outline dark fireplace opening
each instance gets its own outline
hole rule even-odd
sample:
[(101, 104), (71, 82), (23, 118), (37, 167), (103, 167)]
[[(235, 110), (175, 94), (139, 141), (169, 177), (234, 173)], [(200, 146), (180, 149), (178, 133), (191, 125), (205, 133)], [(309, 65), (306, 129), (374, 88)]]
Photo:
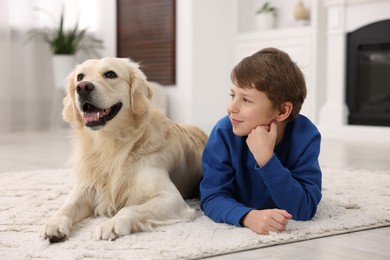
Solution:
[(346, 99), (349, 110), (348, 124), (355, 125), (390, 126), (390, 20), (385, 20), (368, 25), (347, 34), (347, 66)]

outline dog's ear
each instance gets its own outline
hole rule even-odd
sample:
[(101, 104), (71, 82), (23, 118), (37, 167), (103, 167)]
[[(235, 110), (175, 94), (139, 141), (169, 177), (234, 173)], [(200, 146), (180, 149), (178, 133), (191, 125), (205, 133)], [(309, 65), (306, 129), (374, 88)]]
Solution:
[(145, 113), (149, 109), (151, 105), (151, 101), (153, 93), (147, 81), (145, 76), (141, 70), (137, 67), (138, 68), (133, 68), (130, 72), (130, 100), (132, 111), (137, 115), (141, 115)]
[(75, 87), (73, 79), (74, 77), (75, 71), (73, 71), (67, 76), (66, 81), (66, 91), (67, 95), (64, 97), (63, 102), (63, 106), (64, 106), (62, 114), (64, 120), (70, 123), (81, 122), (82, 124), (82, 120), (78, 112), (75, 102)]

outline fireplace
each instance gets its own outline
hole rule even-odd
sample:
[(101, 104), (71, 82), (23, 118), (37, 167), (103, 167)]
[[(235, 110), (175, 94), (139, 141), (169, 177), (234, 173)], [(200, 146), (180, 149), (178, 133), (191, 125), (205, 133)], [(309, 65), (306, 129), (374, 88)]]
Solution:
[[(382, 113), (372, 112), (373, 108), (367, 109), (366, 107), (356, 106), (359, 100), (350, 93), (350, 87), (347, 88), (346, 83), (351, 84), (351, 80), (348, 80), (347, 71), (350, 75), (354, 65), (346, 61), (351, 54), (347, 54), (348, 42), (348, 34), (360, 30), (365, 31), (366, 27), (384, 21), (390, 20), (390, 0), (321, 0), (326, 9), (325, 34), (321, 36), (319, 43), (325, 42), (325, 62), (326, 66), (325, 70), (324, 88), (319, 88), (317, 97), (320, 107), (318, 125), (324, 139), (337, 139), (341, 140), (390, 143), (390, 134), (389, 119), (388, 114), (382, 112), (386, 109), (381, 109)], [(378, 56), (373, 55), (372, 58), (382, 56), (386, 49), (386, 42), (390, 44), (390, 40), (384, 41), (383, 37), (389, 39), (389, 29), (387, 30), (382, 28), (378, 36), (374, 38), (382, 40), (375, 43), (367, 39), (363, 40), (363, 44), (354, 44), (355, 51), (362, 51), (370, 52), (373, 47), (375, 54), (378, 50), (378, 45), (381, 46)], [(373, 118), (379, 118), (379, 120), (374, 119), (374, 122), (353, 121), (356, 110), (360, 113), (362, 109)], [(376, 99), (370, 98), (370, 107), (373, 102), (378, 106), (374, 109), (380, 109), (379, 104), (385, 104), (378, 98), (384, 98), (387, 92), (383, 92), (379, 97), (375, 92)], [(389, 82), (390, 69), (378, 62), (377, 66), (388, 71), (382, 80)], [(370, 79), (375, 81), (375, 85), (374, 89), (384, 85), (378, 83), (378, 75), (368, 74)], [(363, 72), (355, 66), (355, 73), (359, 75)], [(362, 84), (360, 78), (355, 80), (355, 87), (358, 88), (356, 83)], [(317, 75), (322, 76), (321, 70), (317, 70)], [(384, 23), (384, 27), (390, 28), (388, 24)], [(357, 64), (360, 56), (353, 62)], [(321, 87), (322, 81), (318, 81), (319, 86)], [(365, 98), (367, 94), (359, 94)], [(376, 68), (375, 73), (380, 72)], [(347, 69), (348, 64), (351, 68)], [(351, 110), (353, 113), (349, 116)], [(368, 94), (372, 95), (373, 91)], [(349, 97), (345, 97), (348, 93)]]
[(346, 100), (349, 111), (348, 120), (348, 124), (355, 125), (390, 126), (390, 20), (385, 20), (370, 24), (347, 34), (347, 66), (346, 89)]

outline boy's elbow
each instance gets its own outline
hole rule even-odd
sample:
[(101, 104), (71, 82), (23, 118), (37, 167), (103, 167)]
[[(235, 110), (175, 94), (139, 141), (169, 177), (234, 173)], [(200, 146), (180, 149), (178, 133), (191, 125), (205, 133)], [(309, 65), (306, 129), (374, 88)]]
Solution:
[(314, 209), (310, 212), (304, 212), (300, 214), (299, 213), (297, 218), (294, 218), (294, 215), (293, 218), (294, 219), (300, 221), (308, 221), (313, 219), (316, 213), (316, 208)]
[(308, 221), (313, 219), (317, 212), (318, 205), (320, 200), (316, 201), (312, 201), (306, 208), (302, 208), (295, 217), (293, 214), (293, 219), (301, 221)]

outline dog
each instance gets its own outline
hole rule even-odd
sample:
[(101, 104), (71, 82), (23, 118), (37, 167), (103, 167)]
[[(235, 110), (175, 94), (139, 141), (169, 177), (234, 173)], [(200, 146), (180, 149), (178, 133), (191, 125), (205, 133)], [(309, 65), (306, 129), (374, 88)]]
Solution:
[(63, 119), (71, 124), (74, 136), (73, 141), (72, 164), (75, 177), (75, 184), (64, 205), (52, 216), (44, 227), (41, 236), (50, 243), (63, 241), (69, 237), (73, 224), (91, 216), (105, 216), (110, 218), (96, 228), (96, 240), (113, 240), (134, 232), (149, 231), (160, 225), (193, 220), (195, 213), (184, 200), (197, 196), (199, 183), (201, 178), (201, 156), (208, 137), (203, 131), (194, 126), (174, 123), (151, 106), (152, 91), (147, 80), (138, 63), (126, 58), (107, 58), (91, 59), (76, 66), (66, 79), (66, 96), (64, 100)]

